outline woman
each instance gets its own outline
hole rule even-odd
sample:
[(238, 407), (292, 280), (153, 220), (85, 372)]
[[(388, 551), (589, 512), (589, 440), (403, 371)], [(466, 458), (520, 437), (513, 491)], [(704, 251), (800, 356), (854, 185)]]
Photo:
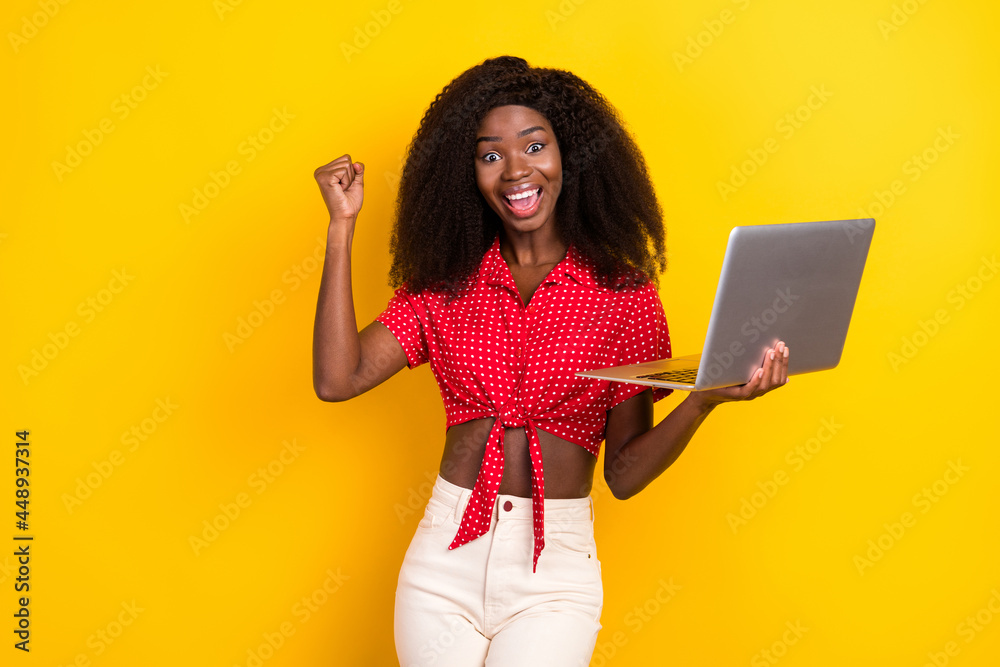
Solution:
[(654, 428), (653, 403), (670, 391), (576, 377), (576, 371), (670, 357), (669, 334), (654, 280), (665, 265), (662, 215), (641, 154), (607, 100), (570, 72), (529, 67), (520, 57), (490, 59), (458, 76), (432, 101), (411, 144), (401, 178), (392, 243), (391, 283), (398, 289), (382, 315), (358, 333), (351, 291), (351, 242), (363, 196), (364, 167), (345, 154), (315, 172), (331, 217), (314, 334), (314, 387), (321, 400), (343, 401), (371, 389), (403, 368), (430, 363), (445, 403), (447, 427), (441, 467), (424, 515), (404, 559), (396, 594), (395, 639), (401, 665), (587, 665), (595, 646), (603, 600), (600, 566), (594, 546), (591, 485), (602, 439), (606, 444), (604, 477), (616, 498), (625, 499), (644, 489), (677, 458), (705, 417), (721, 402), (752, 399), (786, 383), (788, 350), (778, 342), (750, 382), (738, 387), (692, 393)]

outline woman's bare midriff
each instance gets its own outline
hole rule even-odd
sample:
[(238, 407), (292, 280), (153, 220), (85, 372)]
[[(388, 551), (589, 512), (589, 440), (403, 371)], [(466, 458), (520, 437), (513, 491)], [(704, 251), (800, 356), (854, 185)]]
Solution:
[[(587, 497), (591, 491), (597, 458), (584, 448), (538, 429), (544, 468), (544, 485), (545, 497), (550, 499)], [(468, 489), (473, 488), (483, 460), (487, 439), (494, 422), (493, 418), (474, 420), (453, 426), (447, 431), (445, 447), (439, 472), (446, 481)], [(507, 428), (504, 437), (504, 470), (499, 493), (531, 498), (531, 467), (525, 428)]]

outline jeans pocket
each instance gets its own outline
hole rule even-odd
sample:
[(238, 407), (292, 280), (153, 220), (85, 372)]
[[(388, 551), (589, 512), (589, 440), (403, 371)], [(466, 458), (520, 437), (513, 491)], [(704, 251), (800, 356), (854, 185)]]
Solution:
[(545, 548), (552, 547), (554, 550), (569, 554), (582, 559), (588, 559), (596, 561), (597, 556), (592, 524), (588, 522), (580, 522), (578, 526), (571, 524), (557, 525), (551, 528), (545, 527)]
[(418, 529), (427, 530), (434, 530), (452, 522), (454, 508), (436, 498), (431, 497), (428, 502), (423, 516), (418, 524)]
[(418, 523), (417, 528), (420, 530), (429, 530), (434, 527), (435, 517), (431, 514), (426, 509), (424, 515)]

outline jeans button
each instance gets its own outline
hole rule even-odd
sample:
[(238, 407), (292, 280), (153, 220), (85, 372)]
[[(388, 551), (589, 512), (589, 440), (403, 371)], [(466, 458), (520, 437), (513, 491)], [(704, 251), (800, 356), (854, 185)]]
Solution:
[(512, 502), (508, 500), (504, 502), (503, 509), (506, 511), (510, 511), (512, 508)]

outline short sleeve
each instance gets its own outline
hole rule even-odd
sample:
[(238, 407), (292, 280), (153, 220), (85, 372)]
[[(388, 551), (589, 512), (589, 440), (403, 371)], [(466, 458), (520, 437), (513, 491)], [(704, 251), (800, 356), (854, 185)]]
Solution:
[(412, 369), (428, 361), (428, 349), (423, 325), (420, 315), (426, 311), (419, 298), (404, 286), (397, 289), (382, 314), (375, 319), (388, 328), (403, 348), (407, 361), (408, 367)]
[[(652, 283), (647, 283), (635, 292), (629, 304), (631, 315), (628, 328), (624, 331), (619, 357), (615, 365), (629, 365), (649, 362), (672, 357), (668, 327), (663, 307), (658, 293)], [(612, 408), (630, 398), (643, 392), (649, 386), (617, 382), (611, 382), (610, 407)], [(653, 387), (653, 401), (658, 401), (672, 393), (673, 389)]]

